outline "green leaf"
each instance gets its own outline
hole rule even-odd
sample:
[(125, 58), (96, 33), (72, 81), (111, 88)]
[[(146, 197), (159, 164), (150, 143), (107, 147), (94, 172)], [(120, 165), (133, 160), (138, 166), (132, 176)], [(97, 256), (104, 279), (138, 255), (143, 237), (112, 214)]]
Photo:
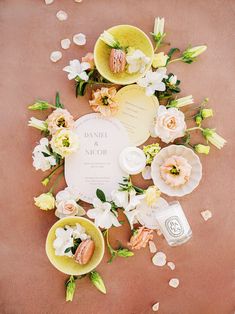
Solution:
[(84, 96), (87, 84), (89, 83), (85, 81), (79, 81), (78, 83), (77, 81), (76, 88), (76, 97), (80, 96)]
[(106, 202), (106, 198), (104, 192), (102, 190), (98, 189), (96, 191), (96, 195), (98, 199), (99, 199), (103, 202)]
[(59, 92), (56, 92), (55, 103), (56, 107), (59, 108), (64, 108), (63, 104), (61, 104), (60, 99), (60, 97)]
[(171, 48), (167, 55), (168, 55), (169, 58), (168, 59), (166, 64), (168, 64), (172, 57), (175, 52), (180, 52), (180, 49), (176, 48)]
[(65, 248), (67, 249), (63, 252), (66, 253), (71, 252), (69, 251), (73, 248), (71, 247), (67, 247), (69, 248)]
[(106, 294), (106, 288), (103, 280), (100, 274), (96, 271), (92, 271), (89, 275), (89, 277), (92, 283), (98, 290), (104, 294)]

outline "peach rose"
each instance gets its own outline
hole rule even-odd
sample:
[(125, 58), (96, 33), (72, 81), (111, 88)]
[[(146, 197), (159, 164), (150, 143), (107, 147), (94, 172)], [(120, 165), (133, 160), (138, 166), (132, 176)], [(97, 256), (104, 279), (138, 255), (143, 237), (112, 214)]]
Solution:
[(116, 94), (116, 88), (112, 87), (110, 88), (102, 87), (102, 88), (92, 92), (92, 100), (89, 101), (90, 105), (95, 112), (99, 112), (104, 116), (108, 117), (116, 114), (118, 109), (118, 105), (115, 101), (114, 98)]

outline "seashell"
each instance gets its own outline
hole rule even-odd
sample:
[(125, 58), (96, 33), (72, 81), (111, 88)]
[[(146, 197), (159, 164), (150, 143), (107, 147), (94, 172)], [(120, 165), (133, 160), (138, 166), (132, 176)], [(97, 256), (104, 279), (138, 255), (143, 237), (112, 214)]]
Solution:
[(65, 12), (61, 10), (57, 12), (56, 17), (59, 19), (57, 20), (63, 21), (67, 20), (68, 16), (69, 15)]
[(124, 51), (120, 49), (114, 49), (114, 48), (111, 50), (109, 63), (110, 69), (113, 73), (120, 73), (124, 71), (125, 70), (126, 62), (126, 55)]
[(61, 42), (61, 47), (64, 49), (68, 49), (70, 47), (71, 43), (70, 39), (62, 39)]
[(77, 45), (82, 46), (86, 44), (86, 38), (85, 34), (81, 33), (77, 34), (76, 33), (73, 37), (73, 42)]
[(53, 51), (50, 56), (50, 60), (53, 62), (55, 62), (59, 61), (62, 57), (62, 53), (59, 51)]
[[(170, 146), (163, 148), (155, 157), (151, 165), (151, 173), (154, 184), (159, 188), (161, 192), (169, 196), (176, 196), (180, 197), (190, 193), (198, 186), (200, 181), (202, 177), (202, 166), (199, 158), (193, 151), (193, 150), (182, 145), (170, 145)], [(167, 159), (173, 155), (180, 156), (186, 159), (189, 164), (192, 168), (190, 176), (188, 181), (184, 184), (176, 187), (172, 187), (165, 182), (162, 178), (160, 172), (160, 167)]]

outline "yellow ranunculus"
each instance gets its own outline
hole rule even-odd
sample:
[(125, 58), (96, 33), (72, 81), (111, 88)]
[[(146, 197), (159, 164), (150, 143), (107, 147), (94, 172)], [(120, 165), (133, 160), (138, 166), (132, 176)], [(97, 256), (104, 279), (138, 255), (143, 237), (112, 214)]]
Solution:
[(154, 68), (165, 67), (168, 59), (169, 57), (166, 55), (164, 55), (164, 52), (160, 52), (160, 53), (155, 54), (153, 60), (152, 65)]
[(51, 209), (55, 208), (55, 200), (53, 194), (50, 192), (46, 193), (44, 193), (40, 195), (39, 196), (34, 198), (35, 204), (38, 207), (43, 210), (51, 210)]
[(147, 205), (150, 206), (151, 206), (156, 203), (157, 199), (160, 197), (161, 193), (159, 189), (155, 186), (152, 186), (148, 187), (148, 188), (145, 193), (146, 193), (146, 197), (145, 197)]

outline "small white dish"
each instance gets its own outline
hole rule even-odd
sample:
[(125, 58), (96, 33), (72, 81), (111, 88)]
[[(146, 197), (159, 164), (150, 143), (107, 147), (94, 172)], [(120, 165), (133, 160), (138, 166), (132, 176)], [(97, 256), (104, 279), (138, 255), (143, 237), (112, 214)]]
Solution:
[(135, 175), (139, 173), (145, 168), (146, 162), (146, 157), (143, 151), (140, 149), (136, 147), (125, 147), (120, 154), (119, 158), (119, 162), (121, 169), (125, 172), (130, 175)]
[[(171, 145), (162, 149), (155, 157), (152, 163), (151, 168), (151, 174), (154, 184), (159, 188), (161, 192), (169, 196), (175, 196), (180, 197), (190, 193), (198, 186), (202, 176), (202, 166), (199, 158), (193, 151), (193, 150), (182, 145)], [(185, 158), (192, 167), (191, 174), (189, 180), (183, 185), (176, 187), (172, 187), (164, 182), (160, 174), (160, 167), (164, 162), (167, 159), (173, 155), (181, 156)]]

